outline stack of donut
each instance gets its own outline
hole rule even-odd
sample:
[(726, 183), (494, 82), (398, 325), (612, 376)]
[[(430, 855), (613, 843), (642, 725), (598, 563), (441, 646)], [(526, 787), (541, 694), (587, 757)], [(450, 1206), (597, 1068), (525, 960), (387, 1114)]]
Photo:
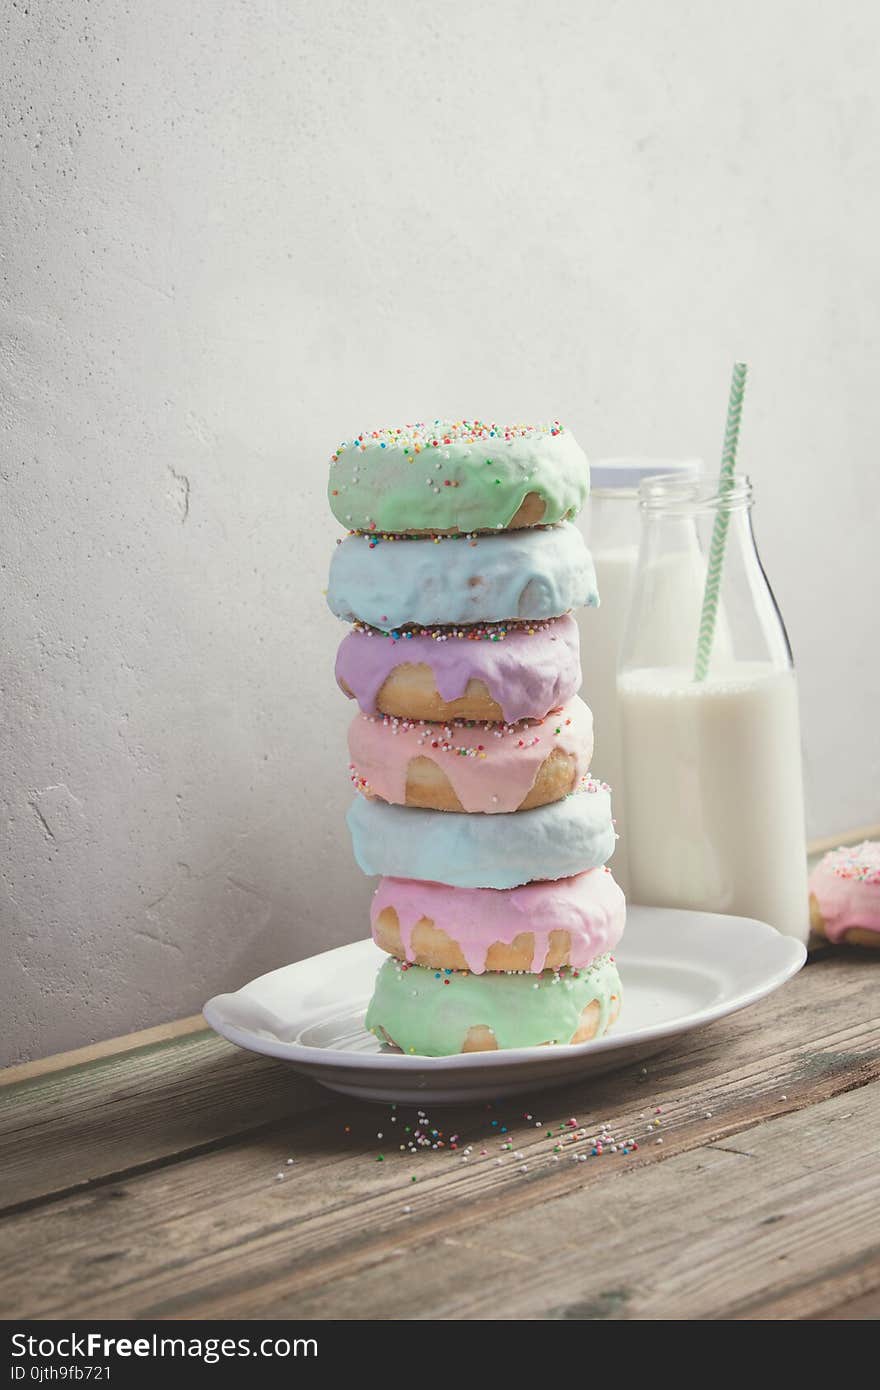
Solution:
[(331, 566), (327, 603), (338, 617), (353, 625), (339, 647), (335, 673), (340, 689), (359, 706), (349, 730), (351, 774), (357, 793), (348, 817), (357, 863), (367, 875), (381, 875), (371, 911), (374, 941), (390, 956), (379, 971), (365, 1023), (384, 1043), (427, 1056), (582, 1041), (604, 1034), (620, 1010), (620, 982), (612, 954), (625, 926), (625, 898), (605, 865), (615, 845), (608, 788), (588, 777), (593, 744), (592, 715), (577, 693), (581, 682), (578, 629), (570, 610), (598, 603), (593, 563), (573, 522), (589, 491), (588, 460), (562, 425), (501, 427), (473, 421), (437, 422), (364, 434), (339, 446), (331, 460), (329, 492), (332, 511), (351, 533), (338, 544)]

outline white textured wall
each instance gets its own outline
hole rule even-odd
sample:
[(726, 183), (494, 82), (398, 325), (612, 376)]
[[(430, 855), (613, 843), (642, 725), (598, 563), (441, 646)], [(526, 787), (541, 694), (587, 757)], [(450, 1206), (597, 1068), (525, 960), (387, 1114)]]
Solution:
[(340, 0), (21, 0), (2, 9), (3, 121), (0, 340), (2, 522), (2, 1061), (38, 1055), (197, 1010), (205, 996), (294, 956), (364, 934), (368, 885), (354, 871), (342, 818), (348, 800), (344, 731), (348, 710), (330, 675), (339, 628), (323, 609), (322, 587), (335, 531), (324, 502), (325, 459), (339, 436), (368, 425), (442, 414), (565, 418), (590, 452), (718, 452), (730, 361), (741, 354), (753, 367), (742, 453), (758, 487), (758, 531), (800, 664), (812, 832), (878, 820), (878, 411), (878, 7), (873, 4), (611, 0)]

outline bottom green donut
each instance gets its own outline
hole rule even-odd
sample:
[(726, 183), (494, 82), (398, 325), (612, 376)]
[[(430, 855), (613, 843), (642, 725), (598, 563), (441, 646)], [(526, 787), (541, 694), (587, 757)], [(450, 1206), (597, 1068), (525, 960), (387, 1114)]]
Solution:
[(382, 1041), (396, 1046), (406, 1053), (429, 1056), (586, 1041), (604, 1034), (619, 1015), (622, 983), (612, 956), (605, 955), (585, 969), (548, 970), (540, 974), (516, 973), (471, 974), (464, 971), (430, 970), (389, 957), (380, 967), (364, 1025)]

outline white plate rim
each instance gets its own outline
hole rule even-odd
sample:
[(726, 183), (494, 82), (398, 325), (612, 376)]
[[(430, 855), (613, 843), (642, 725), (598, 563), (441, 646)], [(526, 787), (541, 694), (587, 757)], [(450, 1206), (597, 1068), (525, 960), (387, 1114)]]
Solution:
[[(755, 1004), (789, 981), (803, 966), (808, 956), (805, 945), (757, 919), (676, 909), (644, 907), (640, 910), (691, 918), (712, 916), (727, 927), (750, 933), (757, 931), (778, 954), (778, 963), (754, 985), (690, 1013), (624, 1033), (609, 1032), (602, 1038), (559, 1048), (519, 1048), (436, 1057), (398, 1053), (362, 1053), (320, 1048), (263, 1036), (254, 1031), (238, 1027), (223, 1017), (224, 1001), (289, 968), (288, 964), (249, 981), (237, 991), (222, 993), (211, 998), (203, 1007), (203, 1016), (211, 1028), (226, 1040), (248, 1051), (285, 1061), (305, 1070), (326, 1070), (335, 1072), (345, 1068), (355, 1071), (398, 1073), (458, 1073), (469, 1070), (502, 1069), (528, 1062), (533, 1065), (565, 1057), (592, 1056), (617, 1050), (634, 1049), (693, 1031)], [(368, 937), (292, 963), (296, 967), (367, 943)]]

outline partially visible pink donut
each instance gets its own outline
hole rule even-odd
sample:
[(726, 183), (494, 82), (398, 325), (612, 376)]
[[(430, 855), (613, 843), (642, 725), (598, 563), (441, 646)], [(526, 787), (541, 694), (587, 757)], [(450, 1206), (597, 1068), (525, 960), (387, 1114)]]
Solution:
[(843, 847), (827, 853), (811, 873), (809, 877), (811, 925), (816, 932), (831, 941), (880, 948), (880, 842), (867, 841), (855, 847)]

